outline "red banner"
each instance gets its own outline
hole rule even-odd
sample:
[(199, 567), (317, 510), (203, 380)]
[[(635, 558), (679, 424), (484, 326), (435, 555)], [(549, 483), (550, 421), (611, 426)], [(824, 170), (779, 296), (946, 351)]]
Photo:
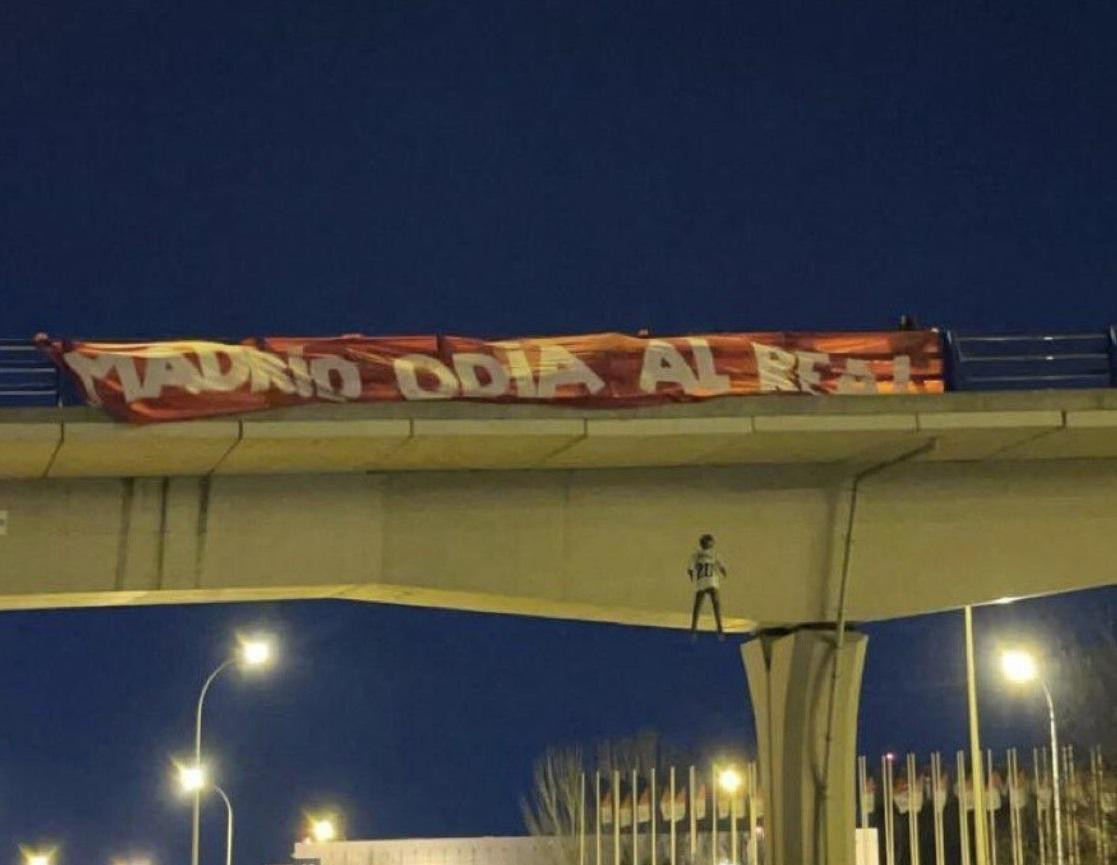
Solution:
[(822, 394), (922, 393), (943, 391), (941, 343), (936, 331), (829, 334), (771, 332), (644, 338), (614, 333), (491, 341), (457, 337), (410, 337), (262, 338), (232, 344), (198, 341), (103, 343), (38, 338), (39, 345), (74, 379), (88, 403), (102, 406), (119, 418), (137, 422), (178, 420), (311, 403), (453, 400), (550, 403), (584, 407), (613, 408), (783, 392)]

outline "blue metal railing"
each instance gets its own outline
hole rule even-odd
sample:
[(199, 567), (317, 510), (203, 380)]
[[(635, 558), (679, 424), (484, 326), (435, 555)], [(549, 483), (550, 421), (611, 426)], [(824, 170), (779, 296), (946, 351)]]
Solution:
[[(944, 380), (947, 391), (1033, 390), (1117, 387), (1117, 330), (1117, 325), (1104, 331), (1083, 334), (1007, 335), (974, 334), (945, 330), (943, 337)], [(64, 380), (55, 366), (30, 340), (0, 340), (0, 407), (36, 407), (79, 404), (80, 398), (68, 381)]]
[(1114, 342), (1115, 331), (1111, 328), (1104, 332), (1081, 334), (1035, 335), (983, 335), (946, 332), (947, 390), (968, 391), (1106, 388), (1117, 384), (1117, 353)]
[(54, 406), (60, 403), (60, 373), (51, 360), (31, 342), (26, 340), (0, 340), (0, 407), (31, 407)]

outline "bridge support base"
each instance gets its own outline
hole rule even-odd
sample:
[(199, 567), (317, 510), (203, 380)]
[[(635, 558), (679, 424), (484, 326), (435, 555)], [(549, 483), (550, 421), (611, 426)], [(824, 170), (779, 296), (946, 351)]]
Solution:
[(857, 715), (867, 636), (847, 630), (839, 658), (829, 769), (824, 765), (837, 631), (832, 624), (768, 630), (743, 645), (742, 652), (756, 723), (759, 750), (760, 780), (765, 796), (765, 830), (769, 863), (779, 865), (855, 865), (855, 788)]

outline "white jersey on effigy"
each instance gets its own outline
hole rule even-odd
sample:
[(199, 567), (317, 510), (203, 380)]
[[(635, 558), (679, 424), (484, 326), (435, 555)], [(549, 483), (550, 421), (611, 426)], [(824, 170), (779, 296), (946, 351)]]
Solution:
[(719, 589), (721, 576), (725, 573), (725, 567), (714, 551), (699, 548), (690, 558), (688, 565), (688, 571), (693, 574), (696, 584), (696, 591), (708, 589)]

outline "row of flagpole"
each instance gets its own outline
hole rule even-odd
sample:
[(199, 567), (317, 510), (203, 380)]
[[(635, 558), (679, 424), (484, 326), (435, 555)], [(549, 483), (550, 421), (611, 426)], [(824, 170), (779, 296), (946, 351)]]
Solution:
[[(973, 845), (984, 835), (990, 865), (1060, 865), (1055, 856), (1050, 753), (1046, 748), (1032, 748), (1030, 772), (1024, 770), (1015, 747), (1003, 754), (1008, 783), (1002, 785), (995, 771), (993, 751), (986, 751), (983, 763), (986, 792), (981, 837), (974, 831), (972, 782), (968, 778), (966, 751), (955, 754), (956, 781), (952, 791), (940, 752), (931, 753), (929, 765), (921, 769), (915, 754), (907, 754), (901, 765), (889, 754), (881, 758), (879, 803), (866, 757), (858, 757), (858, 827), (878, 829), (882, 865), (973, 865)], [(694, 764), (678, 773), (673, 765), (659, 774), (653, 768), (643, 776), (635, 770), (582, 773), (576, 819), (577, 865), (726, 865), (759, 865), (761, 853), (759, 841), (763, 833), (763, 803), (756, 763), (747, 763), (737, 792), (720, 791), (718, 766), (711, 767), (708, 783)], [(1107, 779), (1101, 748), (1090, 748), (1086, 783), (1080, 787), (1073, 746), (1063, 746), (1058, 757), (1066, 791), (1062, 821), (1066, 848), (1065, 865), (1109, 864), (1117, 849), (1110, 836), (1117, 806), (1117, 791)], [(949, 840), (946, 807), (952, 795), (957, 805), (957, 838)], [(998, 821), (1003, 789), (1008, 798), (1007, 841), (998, 845), (998, 831), (1004, 832), (1003, 820)], [(931, 820), (919, 820), (927, 798), (930, 802)], [(933, 843), (920, 843), (929, 829)]]
[[(587, 819), (588, 776), (584, 772), (580, 778), (580, 798), (577, 817), (577, 865), (620, 865), (636, 863), (663, 865), (685, 861), (695, 865), (706, 865), (699, 860), (703, 845), (699, 833), (699, 821), (705, 819), (706, 784), (699, 785), (698, 768), (692, 765), (687, 768), (685, 780), (678, 778), (674, 765), (667, 770), (666, 785), (661, 791), (655, 768), (648, 771), (646, 790), (649, 808), (646, 817), (641, 814), (640, 777), (637, 771), (604, 773), (599, 771), (592, 774), (594, 808), (591, 828)], [(719, 802), (718, 765), (711, 769), (708, 865), (745, 862), (755, 865), (759, 860), (760, 807), (757, 795), (757, 768), (755, 763), (747, 763), (739, 791), (725, 795), (726, 802)], [(684, 840), (687, 856), (679, 858), (680, 822), (689, 821)], [(721, 820), (728, 820), (728, 851), (721, 850)], [(622, 781), (630, 783), (629, 800), (622, 803), (621, 794)], [(657, 804), (668, 827), (664, 833), (657, 818)], [(646, 834), (646, 855), (641, 859), (641, 834)], [(660, 842), (667, 840), (666, 856), (660, 861)], [(631, 826), (626, 840), (622, 831), (623, 825)], [(743, 846), (739, 826), (747, 829)], [(687, 794), (681, 808), (679, 793)], [(629, 808), (629, 814), (622, 816), (622, 806)], [(641, 831), (640, 824), (647, 824), (647, 832)], [(657, 793), (666, 803), (657, 801)], [(728, 805), (719, 813), (719, 805)]]
[[(916, 755), (907, 753), (902, 771), (890, 754), (881, 758), (881, 802), (879, 830), (882, 836), (882, 865), (896, 865), (901, 853), (907, 865), (932, 865), (921, 861), (923, 850), (919, 816), (927, 793), (931, 800), (934, 865), (971, 865), (973, 825), (967, 814), (973, 810), (972, 782), (967, 780), (967, 753), (960, 750), (956, 755), (957, 845), (956, 851), (947, 851), (945, 807), (951, 795), (939, 752), (931, 754), (929, 778), (919, 772)], [(1028, 803), (1028, 774), (1021, 770), (1017, 748), (1006, 751), (1009, 828), (1008, 848), (1011, 865), (1057, 865), (1055, 853), (1049, 750), (1033, 748), (1031, 780), (1033, 802), (1032, 826), (1027, 826), (1024, 811)], [(1089, 795), (1080, 795), (1073, 746), (1060, 747), (1059, 762), (1066, 789), (1077, 793), (1064, 798), (1063, 833), (1067, 843), (1065, 865), (1083, 865), (1084, 847), (1093, 847), (1090, 862), (1109, 863), (1111, 851), (1110, 814), (1117, 809), (1117, 793), (1107, 787), (1101, 748), (1092, 748), (1089, 753)], [(998, 865), (997, 816), (1002, 792), (995, 776), (992, 750), (985, 753), (986, 813), (983, 820), (989, 865)], [(877, 804), (868, 773), (867, 758), (858, 757), (859, 827), (870, 828)], [(907, 822), (907, 845), (898, 844), (897, 815)], [(1094, 844), (1083, 844), (1082, 831), (1087, 826)]]

